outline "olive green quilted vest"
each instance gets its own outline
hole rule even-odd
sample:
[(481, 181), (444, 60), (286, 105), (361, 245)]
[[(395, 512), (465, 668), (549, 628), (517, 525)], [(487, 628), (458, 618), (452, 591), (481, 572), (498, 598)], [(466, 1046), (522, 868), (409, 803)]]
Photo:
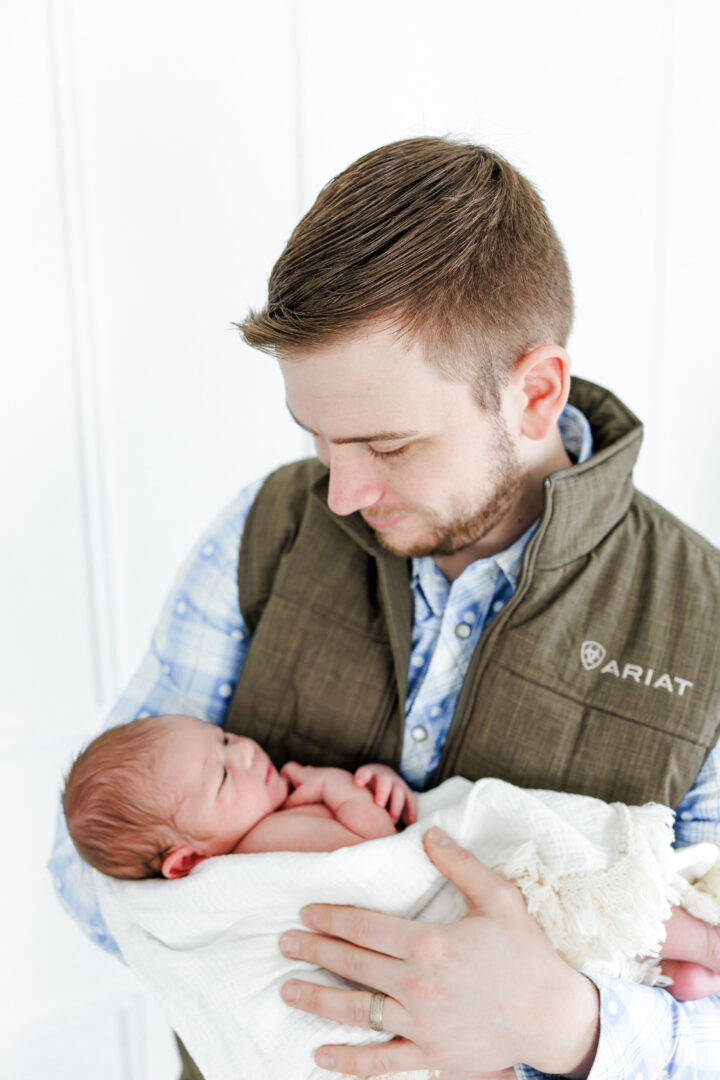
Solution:
[[(656, 800), (676, 805), (691, 785), (718, 735), (720, 708), (718, 637), (719, 564), (715, 549), (632, 486), (632, 469), (642, 441), (641, 423), (611, 393), (582, 380), (573, 380), (571, 398), (591, 422), (595, 447), (593, 458), (547, 477), (542, 519), (526, 550), (516, 593), (483, 634), (472, 657), (435, 778), (496, 776), (523, 786), (559, 789), (634, 803)], [(399, 765), (412, 623), (410, 561), (384, 552), (358, 514), (338, 518), (326, 507), (327, 469), (311, 459), (279, 469), (265, 482), (247, 519), (239, 565), (241, 609), (254, 638), (231, 704), (226, 727), (259, 740), (278, 764), (288, 760), (353, 768), (370, 760)]]

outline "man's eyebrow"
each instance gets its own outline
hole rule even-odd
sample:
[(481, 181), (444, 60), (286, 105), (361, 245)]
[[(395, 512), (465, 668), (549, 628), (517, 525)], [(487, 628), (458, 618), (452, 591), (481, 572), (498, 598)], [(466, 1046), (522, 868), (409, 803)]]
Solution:
[[(354, 443), (365, 443), (374, 442), (391, 441), (413, 437), (421, 433), (415, 430), (408, 430), (406, 431), (388, 431), (378, 432), (366, 435), (351, 436), (328, 440), (332, 445), (340, 445)], [(288, 410), (294, 422), (300, 427), (312, 435), (318, 438), (318, 434), (295, 417), (288, 404), (287, 406)]]

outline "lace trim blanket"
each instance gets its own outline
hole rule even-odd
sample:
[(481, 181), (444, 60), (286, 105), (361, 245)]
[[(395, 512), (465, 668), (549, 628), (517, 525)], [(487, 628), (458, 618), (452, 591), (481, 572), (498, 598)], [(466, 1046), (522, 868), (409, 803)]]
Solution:
[[(675, 853), (671, 847), (673, 812), (661, 806), (628, 807), (574, 795), (520, 789), (496, 779), (468, 782), (457, 777), (419, 798), (420, 821), (400, 834), (329, 853), (273, 853), (223, 856), (203, 862), (185, 879), (122, 882), (96, 874), (102, 912), (128, 964), (161, 1005), (207, 1080), (326, 1080), (328, 1073), (315, 1067), (311, 1053), (323, 1042), (364, 1043), (389, 1037), (334, 1023), (290, 1009), (281, 1001), (280, 988), (289, 977), (310, 978), (328, 985), (346, 985), (343, 979), (282, 956), (277, 943), (284, 930), (301, 927), (297, 911), (310, 901), (352, 904), (424, 921), (455, 921), (465, 913), (467, 905), (460, 893), (435, 870), (422, 849), (421, 836), (434, 823), (522, 888), (529, 907), (561, 955), (576, 968), (651, 983), (660, 981), (658, 963), (636, 959), (657, 954), (671, 905), (681, 901), (694, 915), (720, 923), (720, 852), (707, 843)], [(413, 1072), (402, 1080), (429, 1080), (427, 1072)]]

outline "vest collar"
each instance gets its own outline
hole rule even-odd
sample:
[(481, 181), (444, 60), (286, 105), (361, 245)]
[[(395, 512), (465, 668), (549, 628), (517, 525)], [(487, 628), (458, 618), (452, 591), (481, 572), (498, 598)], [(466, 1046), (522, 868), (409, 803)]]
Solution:
[[(585, 414), (592, 428), (594, 453), (586, 462), (550, 474), (545, 480), (544, 507), (536, 534), (531, 542), (535, 554), (534, 561), (538, 569), (557, 568), (591, 552), (627, 513), (633, 494), (632, 473), (642, 443), (643, 427), (637, 417), (610, 391), (583, 379), (572, 378), (569, 401)], [(327, 506), (328, 476), (326, 471), (313, 486), (313, 496), (337, 525), (384, 568), (383, 577), (396, 600), (400, 589), (407, 593), (410, 561), (385, 551), (358, 512), (348, 516), (335, 515)]]
[(594, 454), (585, 462), (551, 474), (545, 480), (544, 507), (534, 543), (536, 568), (551, 569), (565, 565), (595, 549), (626, 514), (633, 496), (632, 472), (639, 453), (643, 435), (642, 423), (612, 392), (585, 380), (573, 378), (569, 401), (583, 412), (592, 427)]

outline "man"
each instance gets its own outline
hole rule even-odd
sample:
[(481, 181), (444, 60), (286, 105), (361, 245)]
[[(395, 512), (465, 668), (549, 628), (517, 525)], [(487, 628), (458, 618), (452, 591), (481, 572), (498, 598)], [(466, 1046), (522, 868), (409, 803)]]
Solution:
[[(196, 549), (167, 606), (151, 652), (110, 719), (112, 723), (148, 712), (191, 712), (257, 739), (275, 759), (354, 767), (367, 760), (386, 761), (420, 789), (457, 772), (641, 803), (652, 798), (678, 807), (678, 842), (720, 838), (720, 688), (713, 672), (718, 589), (717, 553), (631, 485), (641, 435), (639, 421), (607, 391), (570, 378), (566, 342), (572, 319), (572, 297), (565, 255), (536, 191), (507, 161), (481, 147), (425, 137), (394, 143), (360, 159), (327, 186), (292, 235), (270, 278), (268, 304), (240, 325), (247, 342), (278, 357), (292, 417), (313, 435), (319, 460), (290, 465), (241, 495)], [(662, 991), (583, 977), (557, 958), (513, 889), (442, 837), (429, 836), (427, 854), (469, 897), (471, 912), (461, 923), (440, 928), (318, 904), (304, 913), (311, 933), (285, 935), (283, 951), (321, 964), (370, 989), (344, 992), (293, 981), (282, 992), (291, 1006), (400, 1036), (378, 1047), (321, 1047), (317, 1063), (336, 1071), (361, 1075), (439, 1067), (445, 1075), (500, 1072), (600, 1077), (712, 1075), (720, 1052), (720, 1002), (710, 999), (684, 1007)], [(73, 882), (78, 870), (61, 839), (55, 863), (76, 911), (93, 903)]]

